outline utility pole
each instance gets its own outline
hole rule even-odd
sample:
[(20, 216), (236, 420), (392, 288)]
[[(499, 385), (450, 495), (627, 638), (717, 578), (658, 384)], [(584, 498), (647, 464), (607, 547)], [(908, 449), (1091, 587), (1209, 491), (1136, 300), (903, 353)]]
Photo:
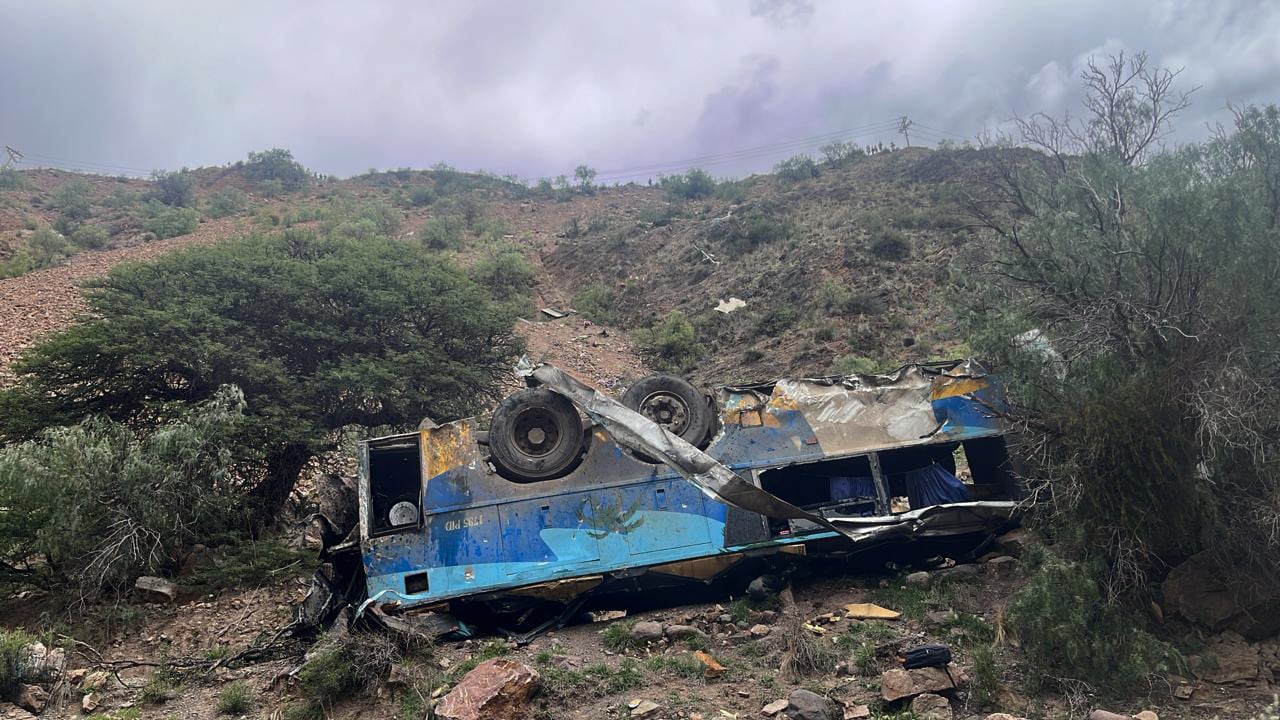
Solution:
[(906, 146), (911, 148), (909, 135), (909, 131), (913, 123), (905, 115), (901, 117), (898, 128), (898, 132), (903, 135), (906, 141)]
[(4, 148), (8, 157), (2, 167), (6, 169), (19, 162), (24, 158), (24, 155), (17, 150), (7, 145)]

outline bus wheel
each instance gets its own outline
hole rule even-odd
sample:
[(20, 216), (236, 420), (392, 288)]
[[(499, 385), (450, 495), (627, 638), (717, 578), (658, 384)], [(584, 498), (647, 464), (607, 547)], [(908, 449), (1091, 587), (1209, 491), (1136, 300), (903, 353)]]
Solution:
[(534, 388), (519, 391), (505, 398), (494, 411), (489, 432), (489, 448), (493, 462), (503, 476), (518, 482), (546, 480), (562, 476), (574, 467), (579, 458), (583, 440), (583, 428), (581, 418), (569, 400), (549, 389)]
[(704, 395), (688, 382), (676, 376), (658, 374), (643, 378), (629, 387), (622, 399), (623, 405), (638, 412), (693, 445), (701, 449), (706, 447), (712, 423), (711, 409)]

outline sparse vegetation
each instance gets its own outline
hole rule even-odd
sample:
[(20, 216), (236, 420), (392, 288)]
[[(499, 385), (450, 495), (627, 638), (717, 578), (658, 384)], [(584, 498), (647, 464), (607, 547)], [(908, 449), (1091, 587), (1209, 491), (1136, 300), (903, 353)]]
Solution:
[(911, 246), (905, 235), (899, 230), (889, 228), (877, 232), (870, 242), (870, 251), (873, 256), (883, 261), (899, 261), (907, 259), (911, 254)]
[(660, 184), (672, 200), (694, 200), (709, 197), (716, 190), (716, 180), (705, 170), (694, 168), (681, 175), (662, 177)]
[(249, 711), (253, 704), (251, 691), (248, 685), (242, 681), (237, 681), (229, 684), (218, 694), (215, 709), (219, 715), (241, 715)]
[(165, 205), (173, 207), (189, 207), (194, 201), (194, 181), (192, 176), (186, 168), (180, 171), (156, 171), (152, 174), (153, 192), (154, 198)]
[(681, 372), (694, 364), (703, 351), (702, 346), (698, 343), (694, 326), (680, 310), (671, 312), (663, 321), (654, 327), (636, 332), (636, 340), (641, 349), (652, 356), (661, 367), (672, 372)]
[(154, 200), (145, 207), (146, 218), (143, 223), (144, 228), (155, 235), (159, 239), (165, 239), (191, 233), (198, 227), (200, 214), (193, 209), (182, 207), (170, 207)]
[(247, 205), (247, 197), (244, 192), (233, 186), (229, 186), (219, 189), (211, 194), (205, 208), (205, 214), (212, 218), (223, 218), (238, 214), (244, 210)]
[(603, 284), (597, 283), (586, 286), (573, 296), (573, 309), (594, 322), (605, 324), (612, 324), (616, 318), (614, 309), (615, 297), (613, 291)]
[(812, 157), (804, 154), (800, 154), (782, 161), (774, 167), (774, 174), (781, 180), (788, 182), (798, 182), (815, 178), (819, 175), (818, 165)]
[(311, 177), (309, 171), (293, 158), (292, 154), (288, 149), (276, 148), (259, 152), (250, 152), (247, 161), (242, 166), (246, 178), (259, 181), (259, 188), (265, 190), (269, 182), (275, 196), (284, 191), (295, 191), (305, 186)]

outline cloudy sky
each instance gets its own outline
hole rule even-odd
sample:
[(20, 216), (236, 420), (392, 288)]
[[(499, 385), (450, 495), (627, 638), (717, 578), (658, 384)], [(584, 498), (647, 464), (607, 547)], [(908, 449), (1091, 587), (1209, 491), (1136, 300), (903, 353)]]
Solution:
[(848, 2), (797, 0), (494, 1), (490, 2), (267, 0), (235, 2), (0, 0), (0, 142), (22, 150), (32, 162), (132, 173), (225, 163), (256, 149), (287, 146), (303, 163), (322, 172), (348, 176), (370, 168), (423, 167), (439, 162), (531, 178), (568, 173), (581, 162), (597, 168), (604, 180), (638, 179), (699, 164), (722, 176), (769, 168), (778, 159), (834, 138), (901, 143), (892, 120), (906, 114), (919, 126), (915, 142), (969, 137), (1019, 114), (1077, 108), (1080, 69), (1089, 56), (1144, 49), (1160, 64), (1183, 68), (1182, 85), (1202, 87), (1179, 124), (1179, 139), (1203, 138), (1206, 123), (1224, 120), (1226, 103), (1280, 102), (1280, 2), (1147, 0)]

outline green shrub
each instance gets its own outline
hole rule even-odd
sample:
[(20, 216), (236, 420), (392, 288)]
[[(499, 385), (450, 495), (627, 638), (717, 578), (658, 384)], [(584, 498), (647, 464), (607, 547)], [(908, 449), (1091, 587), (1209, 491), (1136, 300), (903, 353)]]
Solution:
[(901, 261), (911, 256), (911, 247), (909, 241), (901, 231), (890, 228), (881, 231), (875, 235), (870, 246), (870, 251), (872, 255), (882, 260), (891, 261)]
[(1148, 632), (1142, 619), (1128, 609), (1105, 602), (1098, 581), (1103, 569), (1095, 563), (1066, 561), (1045, 552), (1030, 580), (1011, 600), (1007, 615), (1009, 626), (1020, 642), (1024, 657), (1043, 683), (1049, 684), (1053, 678), (1081, 680), (1105, 692), (1125, 692), (1145, 677), (1174, 669), (1180, 660), (1174, 651)]
[(153, 190), (152, 195), (163, 204), (173, 207), (186, 207), (191, 205), (194, 199), (194, 180), (189, 171), (185, 169), (176, 172), (156, 171), (152, 173)]
[(800, 312), (795, 307), (779, 302), (772, 305), (760, 315), (755, 324), (755, 335), (760, 336), (775, 336), (794, 327), (800, 317)]
[(250, 688), (244, 681), (237, 681), (229, 684), (218, 694), (215, 711), (221, 715), (241, 715), (247, 712), (252, 706), (253, 702)]
[(572, 302), (574, 310), (596, 323), (607, 324), (612, 324), (616, 318), (614, 310), (615, 296), (611, 289), (600, 283), (594, 283), (585, 287), (573, 296)]
[(855, 142), (850, 141), (842, 142), (838, 141), (822, 146), (820, 149), (828, 166), (836, 167), (866, 158), (865, 150)]
[(24, 649), (38, 639), (21, 629), (0, 628), (0, 697), (12, 698), (20, 682), (29, 679), (32, 669), (28, 667), (29, 657)]
[(21, 173), (17, 170), (13, 168), (0, 168), (0, 190), (16, 190), (25, 188), (27, 185)]
[(293, 549), (276, 539), (234, 539), (231, 543), (216, 549), (219, 557), (217, 562), (195, 569), (190, 576), (182, 578), (180, 582), (218, 589), (241, 587), (264, 584), (280, 579), (280, 574), (286, 571), (294, 575), (304, 575), (314, 570), (316, 565), (315, 552), (303, 549)]
[(93, 188), (84, 180), (76, 179), (58, 187), (51, 195), (51, 206), (61, 212), (61, 217), (72, 223), (82, 222), (91, 216), (91, 201), (90, 196)]
[(204, 212), (211, 218), (223, 218), (238, 214), (244, 210), (247, 204), (247, 196), (243, 191), (233, 186), (227, 186), (216, 191), (210, 196)]
[(748, 196), (746, 182), (739, 180), (724, 180), (717, 184), (713, 194), (713, 198), (732, 204), (740, 204), (746, 202)]
[(736, 256), (745, 254), (763, 246), (787, 239), (791, 233), (791, 225), (785, 218), (779, 219), (757, 208), (746, 212), (742, 217), (721, 223), (721, 235), (731, 255)]
[(248, 161), (242, 165), (244, 175), (250, 179), (261, 181), (259, 185), (260, 189), (267, 183), (273, 183), (273, 187), (283, 191), (292, 191), (300, 189), (306, 185), (311, 176), (310, 172), (294, 159), (290, 151), (286, 149), (275, 148), (266, 151), (249, 153)]
[(268, 179), (257, 182), (255, 186), (259, 194), (266, 198), (270, 199), (278, 197), (286, 192), (286, 188), (282, 180), (275, 179)]
[(148, 204), (146, 211), (147, 216), (143, 223), (144, 229), (154, 234), (159, 240), (188, 234), (194, 231), (199, 225), (199, 213), (193, 209), (181, 207), (169, 207), (155, 201)]
[(817, 164), (811, 156), (804, 154), (800, 154), (782, 161), (774, 167), (774, 173), (782, 180), (792, 182), (807, 180), (818, 177), (819, 173)]
[(424, 207), (432, 204), (436, 199), (436, 195), (430, 186), (423, 185), (416, 185), (410, 190), (409, 199), (412, 205), (416, 207)]
[(676, 203), (667, 203), (660, 206), (646, 206), (641, 208), (638, 213), (637, 218), (640, 223), (650, 225), (654, 227), (662, 227), (668, 225), (680, 215), (680, 206)]
[(235, 388), (224, 388), (211, 400), (187, 412), (185, 416), (140, 437), (119, 423), (93, 418), (76, 425), (47, 430), (40, 439), (11, 445), (0, 450), (0, 505), (7, 509), (0, 517), (0, 558), (12, 564), (37, 556), (45, 560), (43, 571), (32, 576), (30, 581), (49, 584), (74, 583), (88, 596), (128, 586), (137, 575), (160, 573), (190, 545), (242, 524), (241, 503), (233, 499), (234, 478), (228, 448), (243, 416), (243, 398)]
[(716, 190), (716, 183), (713, 177), (706, 171), (698, 168), (694, 168), (681, 175), (663, 177), (660, 182), (661, 186), (672, 200), (694, 200), (708, 197)]
[(535, 281), (535, 273), (533, 265), (516, 249), (506, 246), (491, 253), (471, 268), (471, 277), (479, 284), (489, 290), (494, 298), (502, 302), (522, 302), (527, 300)]
[(832, 279), (828, 279), (819, 286), (816, 295), (817, 302), (823, 309), (836, 314), (878, 315), (884, 311), (884, 304), (878, 297), (870, 293), (858, 292), (844, 282)]
[(604, 647), (615, 652), (622, 652), (637, 646), (632, 631), (636, 621), (618, 621), (610, 624), (600, 631), (601, 642)]
[(450, 249), (460, 249), (462, 245), (463, 230), (465, 223), (461, 216), (453, 215), (446, 215), (428, 219), (421, 229), (421, 239), (424, 246), (431, 249), (443, 250)]
[(674, 309), (660, 324), (653, 328), (636, 331), (636, 340), (641, 349), (655, 359), (660, 367), (671, 372), (682, 372), (692, 367), (703, 352), (702, 346), (698, 343), (695, 329), (684, 313)]
[(862, 374), (877, 374), (882, 372), (883, 364), (869, 358), (855, 355), (847, 355), (839, 358), (834, 362), (833, 371), (839, 375)]
[(105, 229), (98, 225), (84, 224), (71, 233), (71, 241), (80, 248), (93, 249), (99, 249), (106, 246), (110, 239), (109, 235)]
[(1002, 675), (993, 650), (989, 643), (972, 647), (971, 690), (975, 701), (981, 706), (989, 706), (995, 704), (1001, 685)]

